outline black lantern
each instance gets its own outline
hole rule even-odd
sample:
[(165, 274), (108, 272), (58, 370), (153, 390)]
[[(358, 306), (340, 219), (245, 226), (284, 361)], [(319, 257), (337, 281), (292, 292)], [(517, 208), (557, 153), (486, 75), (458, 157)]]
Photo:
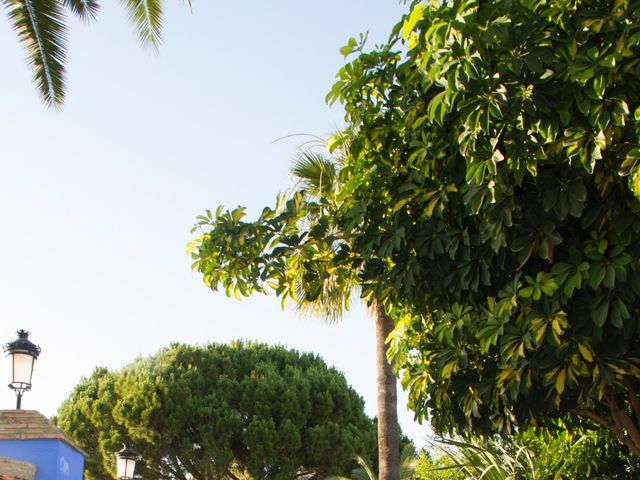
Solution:
[(5, 354), (12, 357), (12, 380), (8, 387), (16, 392), (17, 398), (17, 409), (21, 409), (21, 399), (24, 392), (30, 390), (32, 385), (32, 376), (34, 364), (42, 349), (33, 343), (28, 338), (29, 332), (21, 329), (18, 333), (18, 339), (5, 345), (4, 350)]
[(123, 449), (116, 453), (116, 460), (117, 478), (120, 480), (129, 480), (133, 479), (136, 461), (139, 459), (139, 454), (125, 444)]

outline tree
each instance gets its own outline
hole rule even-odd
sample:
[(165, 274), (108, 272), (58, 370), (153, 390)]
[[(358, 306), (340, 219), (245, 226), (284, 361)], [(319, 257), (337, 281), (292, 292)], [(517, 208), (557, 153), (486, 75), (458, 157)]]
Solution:
[[(306, 231), (294, 226), (305, 206), (303, 196), (293, 195), (279, 210), (262, 212), (265, 224), (249, 232), (273, 242), (269, 262), (234, 266), (229, 274), (212, 269), (220, 254), (234, 256), (234, 237), (218, 236), (211, 255), (197, 264), (211, 285), (241, 272), (274, 282), (281, 295), (289, 291), (284, 258), (290, 249), (304, 251), (303, 275), (321, 277), (328, 271), (355, 270), (363, 298), (379, 301), (397, 322), (391, 347), (418, 420), (429, 418), (436, 432), (470, 434), (510, 433), (522, 425), (545, 424), (557, 418), (589, 418), (611, 431), (630, 450), (640, 456), (640, 357), (638, 321), (640, 310), (640, 163), (640, 81), (638, 63), (640, 32), (638, 1), (530, 0), (495, 2), (456, 0), (442, 4), (415, 2), (386, 44), (365, 53), (361, 42), (352, 39), (343, 51), (356, 57), (342, 68), (327, 100), (345, 104), (349, 152), (338, 174), (342, 184), (339, 206)], [(226, 224), (231, 234), (243, 231), (240, 210), (207, 221), (213, 225)], [(232, 292), (261, 286), (244, 280), (226, 283)], [(338, 246), (332, 231), (340, 231)]]
[(375, 451), (375, 425), (363, 412), (364, 401), (349, 387), (341, 374), (327, 366), (319, 357), (277, 347), (237, 342), (230, 345), (215, 344), (199, 347), (175, 344), (151, 357), (137, 360), (117, 373), (98, 368), (91, 377), (82, 381), (60, 408), (55, 421), (89, 455), (86, 461), (87, 478), (92, 479), (112, 478), (114, 452), (125, 442), (129, 443), (142, 455), (141, 478), (154, 479), (194, 478), (202, 480), (260, 478), (264, 479), (319, 478), (351, 471), (356, 454), (369, 460)]
[[(333, 160), (309, 151), (303, 152), (291, 171), (298, 179), (300, 188), (279, 198), (275, 209), (266, 207), (255, 222), (244, 222), (245, 209), (240, 207), (232, 211), (224, 211), (221, 206), (215, 215), (210, 211), (198, 218), (199, 222), (194, 231), (202, 228), (203, 234), (188, 247), (195, 261), (194, 268), (202, 272), (205, 283), (213, 290), (223, 287), (229, 296), (233, 294), (238, 298), (271, 289), (282, 298), (282, 302), (293, 301), (305, 312), (336, 319), (348, 308), (353, 292), (358, 286), (357, 266), (343, 265), (336, 268), (333, 258), (343, 254), (347, 241), (331, 217), (344, 201), (340, 179), (336, 175), (337, 170), (349, 154), (347, 142), (339, 135), (334, 138)], [(386, 340), (395, 325), (383, 305), (374, 296), (366, 299), (373, 314), (376, 331), (376, 362), (378, 382), (378, 469), (380, 478), (386, 480), (398, 480), (400, 473), (400, 432), (397, 416), (396, 378), (387, 357)]]
[[(333, 149), (334, 158), (332, 159), (308, 150), (303, 152), (295, 162), (292, 171), (302, 188), (297, 192), (305, 197), (305, 215), (301, 226), (309, 229), (309, 235), (314, 229), (324, 231), (322, 249), (308, 242), (304, 248), (333, 257), (345, 243), (340, 230), (326, 222), (327, 216), (339, 208), (342, 201), (340, 180), (336, 172), (349, 152), (347, 143), (342, 143), (340, 149)], [(378, 427), (378, 470), (380, 478), (392, 480), (401, 478), (404, 471), (401, 446), (401, 438), (397, 415), (397, 380), (387, 356), (386, 340), (394, 326), (393, 320), (387, 314), (383, 305), (374, 299), (368, 301), (374, 321), (376, 334), (376, 352)], [(294, 252), (295, 257), (287, 272), (298, 272), (296, 280), (296, 305), (302, 310), (317, 316), (324, 316), (330, 319), (341, 316), (348, 308), (351, 298), (358, 289), (358, 280), (355, 269), (338, 269), (326, 268), (319, 274), (310, 274), (304, 266), (299, 265), (301, 253), (304, 265), (305, 256), (302, 251)]]
[[(94, 20), (99, 10), (99, 0), (2, 0), (0, 4), (5, 6), (10, 21), (27, 51), (28, 61), (33, 71), (34, 79), (43, 100), (49, 106), (60, 107), (64, 100), (66, 85), (65, 75), (67, 28), (65, 19), (67, 11), (86, 21)], [(121, 0), (129, 14), (130, 20), (141, 43), (157, 48), (161, 39), (162, 11), (162, 0)]]
[[(457, 0), (443, 4), (412, 2), (411, 11), (396, 28), (390, 42), (368, 53), (353, 39), (347, 48), (358, 55), (342, 69), (328, 101), (343, 101), (351, 131), (350, 155), (339, 173), (347, 198), (332, 216), (350, 242), (348, 254), (332, 260), (338, 265), (358, 263), (361, 291), (396, 307), (397, 326), (393, 350), (410, 394), (410, 404), (419, 419), (430, 418), (436, 431), (466, 434), (510, 433), (519, 425), (544, 424), (557, 417), (589, 418), (613, 432), (633, 453), (640, 454), (640, 359), (638, 321), (640, 310), (640, 203), (640, 79), (638, 65), (640, 33), (640, 3), (633, 1), (557, 1), (530, 0), (497, 2)], [(395, 48), (400, 37), (406, 49)]]

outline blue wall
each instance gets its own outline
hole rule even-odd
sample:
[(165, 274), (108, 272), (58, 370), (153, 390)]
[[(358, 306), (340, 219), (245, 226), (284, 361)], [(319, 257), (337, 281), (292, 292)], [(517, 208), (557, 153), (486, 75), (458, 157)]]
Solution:
[(0, 457), (36, 464), (36, 473), (35, 480), (83, 480), (84, 456), (59, 439), (45, 439), (43, 440), (0, 440)]

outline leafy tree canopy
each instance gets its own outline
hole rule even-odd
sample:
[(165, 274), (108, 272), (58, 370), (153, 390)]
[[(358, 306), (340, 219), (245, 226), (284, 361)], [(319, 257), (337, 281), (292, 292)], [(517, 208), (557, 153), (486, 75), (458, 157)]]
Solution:
[[(193, 247), (196, 266), (211, 286), (223, 285), (239, 295), (270, 284), (283, 298), (295, 298), (294, 277), (322, 286), (327, 280), (357, 282), (364, 298), (382, 301), (398, 322), (392, 348), (418, 420), (429, 418), (436, 431), (469, 434), (513, 432), (519, 425), (541, 423), (568, 413), (592, 419), (609, 429), (636, 454), (640, 454), (639, 339), (637, 322), (640, 305), (640, 202), (640, 72), (639, 68), (640, 4), (637, 0), (513, 0), (497, 2), (455, 0), (448, 2), (414, 2), (386, 44), (368, 52), (354, 38), (342, 51), (356, 56), (342, 68), (327, 100), (345, 104), (347, 131), (332, 139), (331, 148), (346, 152), (339, 166), (340, 191), (310, 204), (301, 192), (293, 192), (275, 209), (265, 209), (256, 222), (244, 222), (242, 208), (200, 218), (205, 233)], [(312, 207), (323, 212), (311, 222), (300, 222)]]
[(542, 422), (568, 411), (593, 419), (615, 432), (628, 447), (640, 454), (638, 379), (638, 314), (640, 286), (638, 267), (640, 212), (636, 189), (640, 109), (638, 57), (640, 3), (631, 1), (515, 1), (497, 2), (455, 1), (438, 6), (415, 2), (397, 31), (405, 41), (408, 53), (392, 52), (392, 45), (359, 56), (344, 68), (329, 98), (344, 101), (352, 127), (351, 154), (341, 172), (350, 195), (340, 213), (353, 250), (367, 263), (361, 276), (364, 290), (376, 289), (396, 305), (409, 306), (398, 324), (396, 350), (417, 418), (430, 416), (436, 430), (464, 433), (508, 432), (520, 424)]
[(363, 413), (363, 400), (348, 385), (340, 373), (328, 367), (319, 357), (277, 347), (237, 342), (230, 345), (215, 344), (199, 347), (176, 344), (151, 357), (140, 359), (116, 373), (97, 368), (91, 377), (82, 381), (60, 408), (56, 420), (58, 425), (89, 454), (86, 463), (87, 479), (110, 478), (114, 468), (113, 455), (127, 441), (142, 455), (143, 461), (138, 473), (145, 479), (236, 479), (255, 478), (268, 479), (317, 478), (350, 472), (358, 455), (368, 459), (375, 455), (376, 433), (374, 422)]

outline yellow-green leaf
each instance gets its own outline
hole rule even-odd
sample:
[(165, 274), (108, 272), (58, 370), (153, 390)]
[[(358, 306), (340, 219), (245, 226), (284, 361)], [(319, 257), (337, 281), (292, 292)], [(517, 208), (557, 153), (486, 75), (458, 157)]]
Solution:
[(408, 19), (404, 21), (402, 29), (402, 34), (405, 41), (407, 40), (410, 34), (414, 29), (417, 23), (423, 18), (424, 14), (424, 4), (417, 4), (413, 9), (410, 14)]
[(555, 386), (556, 390), (558, 394), (562, 394), (565, 388), (566, 372), (564, 369), (561, 369), (556, 379)]
[(590, 349), (586, 344), (578, 343), (578, 348), (582, 356), (586, 361), (591, 362), (593, 361), (593, 357)]

